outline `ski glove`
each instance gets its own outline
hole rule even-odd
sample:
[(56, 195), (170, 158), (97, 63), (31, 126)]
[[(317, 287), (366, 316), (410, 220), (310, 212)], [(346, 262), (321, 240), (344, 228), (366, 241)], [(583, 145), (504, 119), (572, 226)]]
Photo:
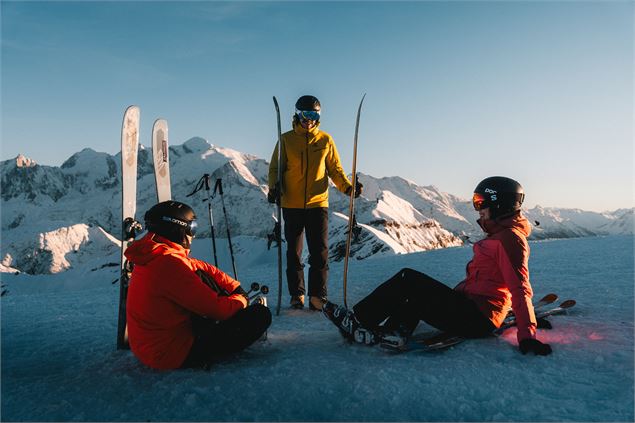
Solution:
[[(362, 194), (363, 190), (363, 185), (361, 182), (357, 181), (356, 180), (355, 193), (354, 197), (357, 198)], [(348, 188), (345, 193), (346, 195), (350, 195), (352, 187), (352, 186)]]
[(269, 189), (269, 191), (267, 195), (267, 199), (269, 203), (275, 204), (279, 203), (280, 197), (277, 187), (274, 187)]
[(527, 354), (528, 352), (532, 352), (536, 355), (541, 355), (545, 356), (552, 353), (552, 349), (549, 344), (543, 343), (536, 339), (523, 339), (519, 344), (519, 348), (523, 355)]
[(231, 292), (231, 295), (238, 294), (242, 295), (243, 296), (248, 300), (249, 300), (248, 293), (240, 286), (238, 286), (235, 290)]
[(553, 327), (550, 321), (543, 317), (544, 318), (538, 318), (537, 321), (537, 328), (542, 329), (552, 329)]

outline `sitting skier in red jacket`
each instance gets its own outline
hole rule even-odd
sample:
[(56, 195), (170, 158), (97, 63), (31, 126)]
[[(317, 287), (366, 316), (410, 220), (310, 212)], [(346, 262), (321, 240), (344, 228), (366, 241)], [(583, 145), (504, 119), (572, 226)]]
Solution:
[(259, 304), (248, 306), (247, 295), (238, 282), (207, 262), (188, 257), (196, 225), (196, 217), (190, 206), (174, 201), (166, 201), (153, 206), (145, 215), (145, 223), (148, 233), (129, 247), (124, 254), (134, 265), (127, 298), (127, 316), (129, 341), (132, 352), (147, 366), (158, 369), (171, 369), (183, 367), (205, 367), (219, 357), (242, 350), (261, 337), (271, 323), (271, 314), (268, 308)]
[(500, 327), (510, 308), (514, 311), (518, 327), (517, 336), (521, 353), (533, 352), (538, 355), (549, 355), (552, 348), (536, 339), (537, 324), (531, 300), (533, 294), (529, 279), (528, 265), (529, 251), (527, 240), (531, 230), (530, 224), (520, 211), (525, 192), (519, 183), (509, 178), (496, 176), (480, 181), (474, 192), (473, 205), (481, 217), (477, 221), (488, 237), (473, 245), (474, 256), (467, 266), (465, 280), (453, 289), (426, 275), (411, 269), (403, 269), (354, 306), (352, 311), (328, 302), (323, 309), (324, 314), (338, 326), (343, 335), (357, 342), (369, 344), (377, 343), (382, 335), (394, 331), (405, 337), (411, 335), (420, 320), (445, 332), (472, 338), (490, 336), (495, 329)]

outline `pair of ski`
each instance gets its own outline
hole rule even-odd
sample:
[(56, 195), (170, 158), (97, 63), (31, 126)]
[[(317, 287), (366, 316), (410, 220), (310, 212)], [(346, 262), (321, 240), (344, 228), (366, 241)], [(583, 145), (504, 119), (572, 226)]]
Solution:
[[(277, 177), (277, 192), (279, 196), (276, 202), (277, 206), (274, 230), (274, 236), (277, 241), (278, 253), (278, 293), (276, 315), (280, 315), (282, 288), (282, 249), (281, 226), (282, 219), (281, 208), (281, 197), (283, 193), (282, 176), (282, 151), (283, 151), (280, 112), (278, 101), (274, 95), (273, 100), (276, 112), (277, 120), (278, 141), (277, 160), (278, 158)], [(347, 279), (348, 263), (350, 252), (352, 233), (357, 227), (354, 211), (354, 203), (357, 180), (356, 170), (358, 137), (361, 112), (363, 102), (366, 94), (364, 94), (360, 102), (357, 113), (354, 138), (354, 142), (352, 172), (352, 188), (350, 193), (349, 204), (347, 239), (344, 259), (343, 282), (343, 298), (345, 307), (347, 307)]]
[[(127, 293), (133, 265), (127, 261), (124, 254), (128, 246), (142, 230), (141, 224), (135, 219), (137, 186), (137, 163), (139, 147), (139, 134), (140, 110), (138, 106), (130, 106), (125, 111), (122, 125), (121, 146), (122, 192), (122, 231), (120, 289), (118, 317), (117, 349), (128, 349), (126, 310)], [(171, 197), (168, 138), (168, 129), (167, 120), (159, 119), (154, 122), (152, 133), (152, 148), (157, 196), (158, 202), (169, 201)]]
[[(412, 351), (435, 351), (445, 349), (465, 341), (467, 338), (439, 331), (418, 334), (407, 339), (399, 336), (390, 336), (384, 337), (380, 343), (381, 348), (397, 353)], [(534, 306), (536, 319), (540, 319), (555, 315), (566, 314), (567, 310), (575, 306), (577, 301), (570, 299), (565, 301), (554, 307), (549, 308), (549, 306), (556, 302), (558, 298), (557, 294), (550, 293), (538, 301)], [(499, 336), (507, 330), (516, 325), (516, 320), (514, 315), (510, 313), (501, 326), (493, 332), (493, 336)]]

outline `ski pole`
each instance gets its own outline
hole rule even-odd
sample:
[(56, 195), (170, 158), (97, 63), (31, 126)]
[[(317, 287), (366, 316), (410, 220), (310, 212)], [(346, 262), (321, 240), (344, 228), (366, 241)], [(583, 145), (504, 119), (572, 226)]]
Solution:
[(207, 193), (207, 199), (202, 200), (208, 202), (208, 215), (210, 223), (212, 246), (214, 259), (214, 263), (215, 267), (218, 267), (218, 263), (216, 246), (215, 241), (215, 235), (212, 208), (210, 192), (210, 174), (204, 174), (198, 182), (195, 188), (191, 193), (186, 196), (189, 197), (204, 188)]
[(234, 256), (233, 248), (231, 240), (229, 224), (224, 200), (224, 196), (222, 186), (222, 178), (217, 178), (214, 190), (215, 195), (217, 188), (220, 195), (222, 204), (223, 212), (225, 220), (229, 247), (231, 258), (234, 275), (234, 279), (238, 280)]

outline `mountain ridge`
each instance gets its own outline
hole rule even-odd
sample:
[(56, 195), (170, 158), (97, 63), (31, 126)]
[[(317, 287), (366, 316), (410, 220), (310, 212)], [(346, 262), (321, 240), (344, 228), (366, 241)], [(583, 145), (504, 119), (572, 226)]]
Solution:
[[(85, 231), (81, 225), (103, 229), (106, 235), (119, 238), (121, 213), (121, 186), (120, 153), (112, 155), (85, 148), (69, 157), (60, 167), (41, 165), (22, 155), (0, 162), (2, 217), (2, 242), (0, 259), (4, 267), (32, 273), (55, 273), (66, 269), (72, 264), (62, 256), (86, 249), (86, 243), (65, 249), (41, 243), (42, 237), (52, 237), (62, 244), (59, 234), (74, 234), (78, 231), (112, 246), (111, 252), (119, 249), (118, 243), (93, 231)], [(475, 222), (476, 215), (469, 201), (441, 191), (436, 186), (422, 186), (399, 176), (377, 178), (359, 172), (358, 178), (364, 185), (364, 194), (356, 201), (357, 219), (363, 229), (352, 248), (352, 258), (363, 259), (379, 254), (400, 254), (461, 245), (482, 238), (482, 232)], [(200, 218), (200, 238), (210, 237), (206, 197), (205, 192), (187, 197), (203, 174), (222, 180), (228, 222), (223, 215), (218, 194), (212, 201), (215, 234), (224, 238), (229, 224), (232, 237), (252, 237), (266, 243), (267, 235), (272, 232), (274, 207), (266, 201), (269, 162), (254, 155), (215, 145), (200, 137), (194, 137), (179, 145), (169, 146), (173, 199), (191, 204)], [(601, 213), (573, 209), (547, 208), (538, 206), (523, 212), (534, 225), (532, 239), (561, 238), (633, 233), (633, 208)], [(331, 183), (329, 195), (329, 248), (331, 261), (342, 260), (347, 223), (348, 197), (342, 194)], [(138, 157), (137, 220), (142, 221), (144, 212), (156, 202), (151, 150), (141, 145)], [(38, 256), (37, 265), (28, 263)]]

